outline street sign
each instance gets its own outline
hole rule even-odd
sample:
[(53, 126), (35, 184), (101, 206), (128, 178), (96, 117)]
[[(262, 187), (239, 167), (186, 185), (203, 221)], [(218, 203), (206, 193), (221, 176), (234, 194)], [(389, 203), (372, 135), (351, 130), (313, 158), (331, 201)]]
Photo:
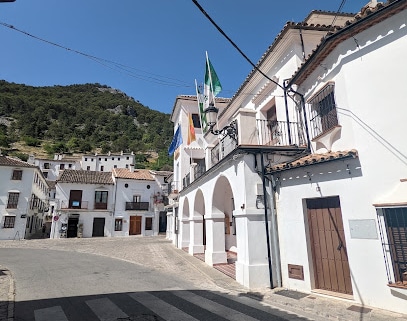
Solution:
[(53, 220), (54, 218), (54, 221), (58, 221), (59, 217), (60, 216), (55, 215), (57, 216), (54, 216)]

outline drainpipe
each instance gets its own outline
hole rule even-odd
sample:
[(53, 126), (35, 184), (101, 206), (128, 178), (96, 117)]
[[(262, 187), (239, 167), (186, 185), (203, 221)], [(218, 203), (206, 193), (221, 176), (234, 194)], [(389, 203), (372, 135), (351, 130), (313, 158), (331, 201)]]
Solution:
[(261, 159), (262, 184), (263, 185), (264, 205), (265, 227), (266, 228), (267, 250), (268, 260), (269, 274), (270, 288), (273, 289), (274, 287), (273, 282), (272, 269), (271, 252), (270, 239), (268, 221), (268, 210), (266, 192), (267, 194), (266, 187), (265, 167), (264, 162), (263, 152), (261, 149), (260, 153)]
[(274, 254), (273, 258), (273, 262), (275, 262), (276, 276), (277, 287), (282, 287), (281, 268), (281, 261), (279, 247), (278, 232), (277, 217), (277, 213), (275, 205), (275, 185), (274, 178), (272, 175), (270, 180), (269, 178), (270, 197), (271, 219), (272, 246), (273, 250), (272, 253)]

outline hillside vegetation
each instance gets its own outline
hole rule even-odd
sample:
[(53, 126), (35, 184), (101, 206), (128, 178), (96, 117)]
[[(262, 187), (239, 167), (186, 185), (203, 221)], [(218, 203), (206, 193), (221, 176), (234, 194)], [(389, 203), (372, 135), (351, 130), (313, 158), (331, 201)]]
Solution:
[(95, 152), (103, 153), (112, 152), (134, 152), (137, 156), (137, 167), (143, 167), (155, 169), (171, 169), (171, 160), (166, 154), (173, 135), (173, 126), (169, 119), (170, 115), (149, 109), (133, 98), (128, 96), (124, 93), (100, 84), (88, 84), (64, 86), (36, 87), (12, 83), (0, 79), (0, 147), (3, 154), (14, 155), (24, 159), (29, 151), (40, 155), (45, 154), (50, 156), (56, 153), (70, 153), (75, 154)]

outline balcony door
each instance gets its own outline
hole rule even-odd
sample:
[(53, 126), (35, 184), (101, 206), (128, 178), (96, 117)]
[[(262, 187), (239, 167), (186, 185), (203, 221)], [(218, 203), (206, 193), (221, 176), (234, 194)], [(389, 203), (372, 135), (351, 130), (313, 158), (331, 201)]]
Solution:
[(76, 208), (80, 209), (81, 208), (82, 196), (82, 190), (71, 190), (70, 193), (69, 204), (69, 208)]

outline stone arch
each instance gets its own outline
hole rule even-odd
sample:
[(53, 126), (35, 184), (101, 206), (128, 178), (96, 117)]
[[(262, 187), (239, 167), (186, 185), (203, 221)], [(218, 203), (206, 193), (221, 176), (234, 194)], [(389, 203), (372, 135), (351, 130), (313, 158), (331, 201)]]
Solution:
[(188, 198), (185, 198), (183, 204), (181, 216), (179, 220), (180, 225), (179, 228), (180, 242), (180, 243), (179, 247), (184, 248), (188, 248), (190, 241), (190, 207)]
[(193, 206), (193, 210), (190, 217), (190, 234), (189, 253), (193, 255), (193, 254), (204, 253), (205, 249), (206, 234), (205, 231), (205, 219), (204, 221), (205, 213), (205, 202), (204, 195), (200, 189), (196, 192)]
[(225, 244), (225, 251), (231, 251), (237, 253), (237, 246), (236, 233), (235, 222), (234, 218), (233, 213), (235, 207), (232, 187), (227, 177), (221, 175), (216, 182), (213, 190), (212, 213), (217, 212), (215, 213), (223, 214), (224, 218)]

